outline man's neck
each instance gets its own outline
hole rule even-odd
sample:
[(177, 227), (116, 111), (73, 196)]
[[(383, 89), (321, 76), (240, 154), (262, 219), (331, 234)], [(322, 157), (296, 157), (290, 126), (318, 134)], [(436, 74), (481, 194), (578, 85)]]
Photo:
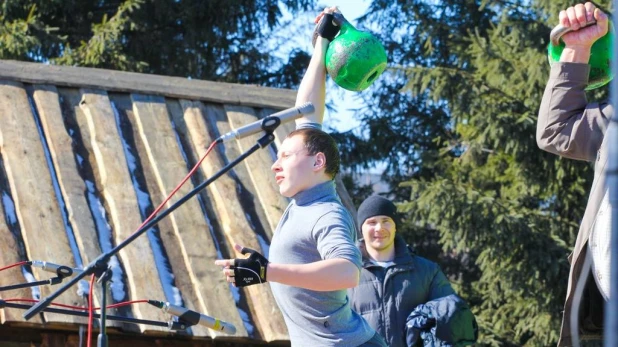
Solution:
[(389, 249), (385, 250), (377, 250), (370, 248), (366, 247), (367, 252), (370, 258), (375, 261), (382, 262), (393, 261), (395, 257), (395, 247), (390, 247)]
[(325, 175), (322, 176), (317, 178), (316, 179), (314, 183), (311, 187), (314, 187), (320, 184), (330, 181), (335, 180)]
[[(292, 197), (296, 204), (301, 206), (310, 203), (316, 199), (329, 195), (336, 195), (336, 190), (332, 182), (333, 181), (325, 180), (321, 182), (315, 182), (308, 187), (299, 192)], [(330, 184), (326, 184), (327, 182), (331, 182)]]
[(304, 189), (300, 192), (303, 192), (311, 189), (319, 185), (332, 180), (328, 177), (324, 176), (325, 177), (321, 177), (317, 178)]

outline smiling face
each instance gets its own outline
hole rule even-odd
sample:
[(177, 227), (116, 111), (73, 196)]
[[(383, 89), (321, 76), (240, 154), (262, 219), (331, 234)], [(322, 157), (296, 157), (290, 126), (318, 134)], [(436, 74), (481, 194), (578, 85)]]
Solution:
[(378, 215), (366, 219), (361, 227), (366, 249), (370, 256), (375, 259), (387, 256), (394, 255), (394, 243), (396, 228), (395, 223), (392, 218), (384, 215)]
[(275, 174), (275, 178), (281, 194), (286, 197), (292, 197), (298, 193), (312, 187), (320, 182), (320, 178), (324, 176), (323, 172), (324, 168), (324, 156), (321, 152), (314, 155), (309, 155), (305, 145), (303, 136), (298, 135), (287, 138), (283, 141), (278, 152), (277, 159), (271, 168)]

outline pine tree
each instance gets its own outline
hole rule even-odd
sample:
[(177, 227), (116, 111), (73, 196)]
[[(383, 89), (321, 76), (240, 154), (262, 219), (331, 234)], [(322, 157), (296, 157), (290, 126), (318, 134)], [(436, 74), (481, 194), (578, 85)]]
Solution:
[[(359, 114), (364, 126), (360, 133), (338, 135), (346, 151), (344, 164), (363, 168), (379, 162), (387, 163), (385, 178), (391, 182), (401, 210), (405, 212), (406, 224), (398, 230), (415, 245), (419, 254), (439, 261), (455, 283), (457, 289), (472, 305), (481, 329), (480, 344), (497, 346), (512, 345), (548, 346), (557, 342), (568, 277), (567, 256), (573, 246), (592, 178), (592, 167), (585, 163), (562, 159), (540, 150), (535, 141), (536, 118), (543, 90), (548, 77), (547, 45), (550, 29), (556, 24), (559, 10), (571, 5), (565, 1), (488, 1), (458, 0), (397, 2), (374, 0), (362, 22), (380, 36), (388, 51), (390, 68), (363, 98), (368, 107)], [(591, 97), (602, 97), (607, 91), (597, 91)]]
[(270, 36), (285, 28), (281, 18), (283, 8), (295, 14), (314, 7), (316, 0), (279, 1), (267, 0), (219, 0), (213, 1), (191, 0), (175, 1), (153, 0), (113, 0), (91, 1), (57, 0), (5, 0), (0, 7), (0, 59), (12, 59), (56, 64), (93, 67), (230, 82), (247, 83), (290, 88), (298, 84), (309, 58), (307, 53), (296, 51), (286, 60), (273, 55), (273, 48), (278, 42), (273, 43)]

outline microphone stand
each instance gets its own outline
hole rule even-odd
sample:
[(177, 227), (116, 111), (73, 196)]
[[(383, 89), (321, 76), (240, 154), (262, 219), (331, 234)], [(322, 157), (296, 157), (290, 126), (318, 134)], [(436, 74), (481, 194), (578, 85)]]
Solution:
[[(256, 141), (258, 142), (231, 162), (226, 165), (213, 176), (200, 184), (167, 209), (162, 212), (131, 235), (115, 247), (107, 252), (102, 254), (85, 267), (82, 273), (77, 275), (50, 295), (28, 309), (23, 315), (24, 320), (28, 320), (49, 306), (53, 300), (63, 293), (71, 286), (75, 284), (88, 275), (94, 274), (103, 276), (107, 269), (107, 264), (111, 257), (116, 254), (123, 248), (128, 245), (138, 237), (148, 230), (199, 192), (259, 149), (267, 146), (275, 140), (273, 132), (281, 123), (280, 119), (276, 117), (265, 117), (262, 121), (261, 127), (265, 134)], [(104, 334), (104, 325), (106, 316), (104, 303), (101, 308), (101, 323), (103, 336), (99, 335), (99, 347), (107, 347), (107, 339)], [(107, 279), (103, 278), (101, 281), (105, 290)], [(219, 143), (223, 142), (222, 138), (219, 138), (214, 142)], [(103, 295), (103, 302), (105, 302), (105, 295)]]
[(109, 280), (111, 279), (112, 271), (109, 266), (98, 278), (97, 283), (100, 283), (101, 287), (101, 297), (100, 330), (98, 337), (98, 343), (97, 341), (99, 347), (108, 347), (108, 341), (106, 331), (106, 322), (107, 316), (106, 312), (107, 300), (107, 289)]

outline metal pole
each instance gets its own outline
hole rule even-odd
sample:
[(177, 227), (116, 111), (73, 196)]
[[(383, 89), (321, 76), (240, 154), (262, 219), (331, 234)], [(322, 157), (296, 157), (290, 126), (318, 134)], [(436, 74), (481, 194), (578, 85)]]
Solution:
[[(605, 313), (604, 336), (605, 346), (618, 346), (618, 241), (618, 116), (615, 109), (606, 134), (608, 143), (607, 185), (611, 210), (611, 222), (610, 275), (610, 296), (609, 300), (606, 304)], [(610, 88), (610, 104), (615, 108), (618, 104), (618, 78), (614, 78), (611, 83)], [(612, 50), (613, 50), (611, 66), (614, 74), (618, 66), (618, 55), (616, 42), (613, 42)], [(612, 8), (616, 9), (618, 5), (618, 0), (614, 0)]]
[[(164, 322), (132, 318), (112, 315), (107, 315), (105, 319), (111, 320), (135, 324), (145, 324), (163, 327), (167, 327), (173, 330), (183, 330), (186, 328), (178, 324), (171, 324), (177, 322)], [(67, 309), (61, 309), (50, 307), (45, 307), (40, 311), (64, 314), (81, 317), (89, 317), (89, 313), (84, 311), (79, 311)], [(30, 309), (33, 305), (19, 304), (0, 300), (0, 308), (16, 308), (25, 310)], [(100, 314), (94, 313), (93, 318), (100, 318)]]

